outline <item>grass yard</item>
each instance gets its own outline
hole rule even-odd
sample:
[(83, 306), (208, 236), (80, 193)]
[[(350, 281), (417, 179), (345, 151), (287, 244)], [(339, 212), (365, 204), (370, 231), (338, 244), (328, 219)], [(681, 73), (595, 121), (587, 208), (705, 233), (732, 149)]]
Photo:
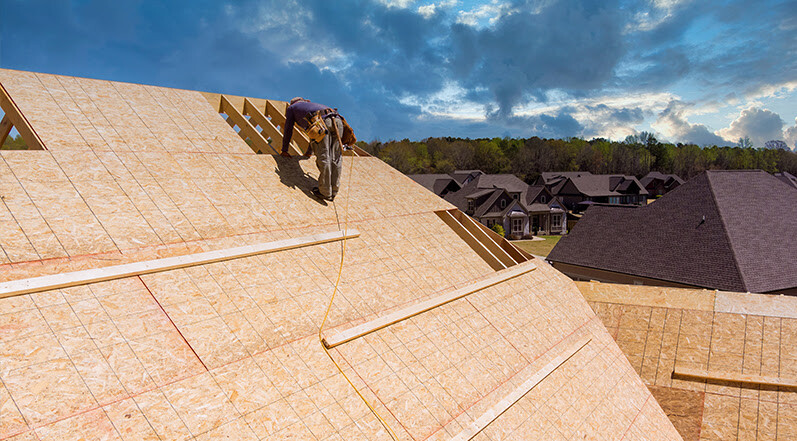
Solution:
[(522, 240), (511, 241), (513, 244), (519, 248), (529, 253), (539, 256), (546, 257), (562, 236), (558, 235), (554, 235), (552, 236), (537, 236), (545, 240), (542, 241)]

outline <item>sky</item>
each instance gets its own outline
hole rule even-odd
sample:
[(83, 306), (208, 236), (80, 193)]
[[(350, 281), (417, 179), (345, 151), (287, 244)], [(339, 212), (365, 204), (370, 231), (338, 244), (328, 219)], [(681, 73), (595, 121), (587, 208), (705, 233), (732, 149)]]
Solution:
[(283, 100), (297, 95), (340, 109), (361, 140), (421, 139), (440, 136), (479, 138), (484, 137), (604, 138), (618, 140), (646, 130), (662, 141), (731, 146), (745, 136), (758, 148), (770, 140), (784, 140), (790, 148), (797, 148), (797, 0), (537, 0), (293, 0), (90, 1), (0, 0), (0, 67)]

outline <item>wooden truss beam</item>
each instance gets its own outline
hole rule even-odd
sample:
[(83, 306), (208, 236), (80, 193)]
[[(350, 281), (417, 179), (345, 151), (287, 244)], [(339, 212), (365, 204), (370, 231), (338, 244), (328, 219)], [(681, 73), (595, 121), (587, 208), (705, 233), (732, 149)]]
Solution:
[(10, 119), (6, 113), (0, 123), (0, 148), (4, 144), (13, 126)]
[(228, 115), (228, 123), (233, 123), (240, 128), (239, 135), (245, 140), (250, 139), (252, 143), (251, 148), (258, 153), (276, 153), (276, 150), (269, 145), (267, 141), (243, 115), (239, 110), (235, 108), (225, 96), (221, 96), (220, 101), (220, 111)]
[(336, 231), (277, 241), (172, 257), (86, 270), (11, 281), (0, 283), (0, 298), (88, 284), (134, 276), (159, 272), (247, 257), (359, 237), (360, 233), (353, 228), (346, 231)]
[(507, 267), (515, 265), (521, 261), (525, 261), (529, 259), (524, 259), (517, 261), (489, 235), (481, 228), (479, 223), (469, 216), (459, 210), (452, 210), (449, 212), (454, 217), (478, 240), (496, 257)]
[(259, 126), (262, 130), (261, 134), (265, 134), (264, 137), (269, 137), (272, 141), (272, 148), (276, 154), (281, 150), (283, 136), (279, 129), (262, 113), (260, 111), (248, 98), (245, 98), (243, 106), (243, 114), (251, 117), (249, 121), (254, 123), (253, 126)]
[[(5, 113), (4, 121), (8, 120), (17, 130), (22, 136), (29, 150), (46, 150), (43, 142), (19, 109), (2, 84), (0, 84), (0, 107)], [(3, 141), (6, 139), (3, 136)], [(10, 127), (7, 129), (10, 131)], [(6, 133), (6, 137), (9, 135)]]
[[(292, 143), (296, 144), (299, 154), (306, 152), (309, 147), (309, 139), (302, 129), (300, 129), (298, 125), (294, 125), (292, 137)], [(272, 122), (284, 129), (286, 121), (286, 118), (283, 112), (275, 105), (271, 101), (267, 101), (266, 106), (266, 115), (271, 118)]]
[(456, 436), (452, 438), (452, 441), (465, 441), (473, 439), (490, 424), (508, 410), (548, 376), (588, 344), (592, 338), (585, 337), (563, 349), (557, 356), (535, 373), (522, 384), (494, 406), (488, 410)]
[(797, 388), (797, 379), (787, 379), (776, 377), (772, 377), (725, 372), (712, 371), (682, 367), (676, 365), (673, 372), (673, 376), (677, 377), (702, 380), (741, 383), (759, 386), (767, 386), (793, 388)]
[(486, 279), (435, 297), (431, 299), (409, 306), (341, 332), (329, 338), (324, 338), (323, 343), (328, 348), (332, 348), (410, 318), (474, 293), (527, 273), (535, 269), (536, 265), (530, 261), (495, 274)]
[(448, 211), (440, 211), (435, 213), (453, 230), (483, 259), (496, 271), (508, 267), (487, 248), (485, 244), (475, 237), (471, 231), (467, 228)]

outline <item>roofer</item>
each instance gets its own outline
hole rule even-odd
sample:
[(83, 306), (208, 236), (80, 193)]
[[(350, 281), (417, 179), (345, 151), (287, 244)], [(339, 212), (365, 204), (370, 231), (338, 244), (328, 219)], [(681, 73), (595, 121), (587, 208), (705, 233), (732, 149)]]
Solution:
[(333, 109), (321, 104), (314, 103), (301, 97), (296, 97), (291, 100), (286, 112), (286, 122), (284, 126), (283, 141), (281, 156), (291, 158), (288, 150), (292, 135), (294, 124), (298, 123), (308, 134), (310, 138), (310, 149), (304, 154), (309, 157), (311, 149), (316, 156), (316, 164), (319, 170), (318, 185), (312, 189), (313, 195), (320, 199), (333, 201), (340, 187), (340, 178), (342, 170), (342, 143), (341, 138), (344, 128), (343, 118), (337, 113), (337, 109)]

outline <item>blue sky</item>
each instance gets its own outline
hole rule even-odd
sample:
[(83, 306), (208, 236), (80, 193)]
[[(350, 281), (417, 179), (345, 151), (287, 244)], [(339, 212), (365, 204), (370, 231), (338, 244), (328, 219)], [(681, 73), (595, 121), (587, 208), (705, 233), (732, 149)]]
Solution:
[(362, 140), (419, 139), (431, 136), (488, 137), (602, 137), (619, 140), (639, 131), (653, 131), (660, 140), (724, 145), (748, 135), (757, 147), (772, 139), (784, 140), (793, 148), (797, 142), (797, 7), (795, 0), (724, 1), (708, 0), (558, 0), (297, 0), (224, 2), (207, 0), (175, 1), (75, 1), (1, 0), (0, 5), (0, 67), (286, 100), (298, 95), (341, 109)]

